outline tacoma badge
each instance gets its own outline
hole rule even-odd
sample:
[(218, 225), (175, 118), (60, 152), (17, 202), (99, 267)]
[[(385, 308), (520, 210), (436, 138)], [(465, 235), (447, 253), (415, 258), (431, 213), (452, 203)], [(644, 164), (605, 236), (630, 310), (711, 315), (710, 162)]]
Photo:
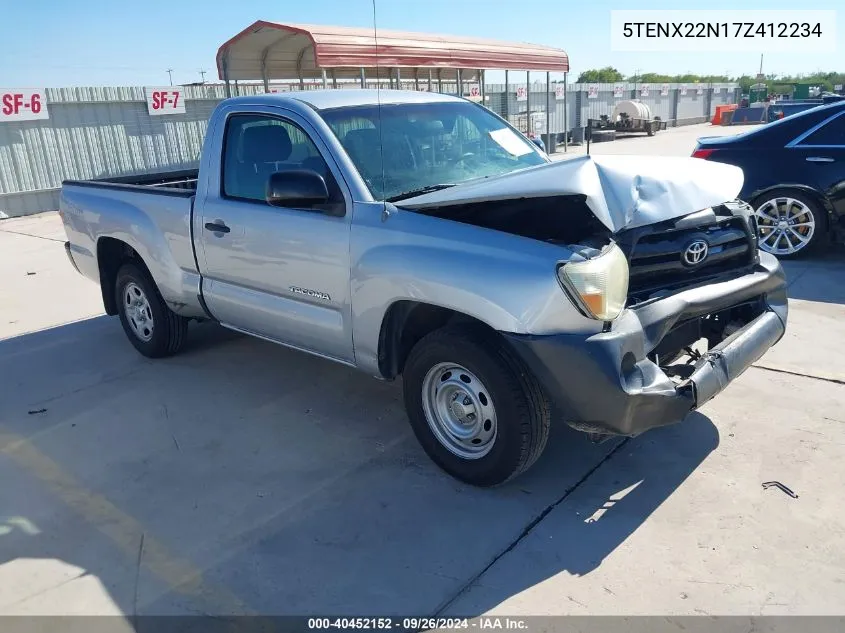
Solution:
[(308, 296), (314, 298), (329, 301), (331, 300), (329, 295), (326, 293), (309, 289), (306, 289), (294, 286), (290, 286), (289, 290), (294, 293)]

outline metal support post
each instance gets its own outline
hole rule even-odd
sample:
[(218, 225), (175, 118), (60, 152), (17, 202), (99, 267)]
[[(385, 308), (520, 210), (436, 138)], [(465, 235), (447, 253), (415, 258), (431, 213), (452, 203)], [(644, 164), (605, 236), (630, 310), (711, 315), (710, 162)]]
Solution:
[(564, 126), (564, 151), (567, 152), (568, 150), (568, 137), (569, 133), (568, 118), (567, 88), (568, 79), (567, 78), (568, 73), (564, 72)]
[(550, 133), (550, 120), (551, 116), (550, 107), (550, 72), (547, 71), (546, 76), (546, 136), (547, 150), (549, 153), (553, 153), (555, 149), (552, 145)]
[(507, 119), (509, 114), (509, 101), (510, 97), (509, 86), (509, 71), (505, 69), (505, 78), (504, 95), (502, 107), (502, 114), (503, 118)]
[(530, 81), (530, 71), (526, 71), (526, 135), (530, 136), (533, 130), (532, 131), (530, 116), (531, 112), (530, 103), (531, 86)]

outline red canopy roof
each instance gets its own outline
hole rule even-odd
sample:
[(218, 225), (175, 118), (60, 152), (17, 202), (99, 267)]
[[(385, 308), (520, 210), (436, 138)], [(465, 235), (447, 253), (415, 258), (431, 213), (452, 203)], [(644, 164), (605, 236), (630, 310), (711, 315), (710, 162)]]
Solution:
[(545, 46), (460, 36), (449, 36), (384, 30), (316, 25), (282, 24), (258, 20), (222, 45), (217, 54), (218, 71), (221, 79), (290, 79), (313, 76), (323, 69), (334, 69), (336, 76), (358, 76), (360, 69), (389, 68), (498, 69), (539, 70), (564, 72), (569, 70), (568, 56), (564, 50)]

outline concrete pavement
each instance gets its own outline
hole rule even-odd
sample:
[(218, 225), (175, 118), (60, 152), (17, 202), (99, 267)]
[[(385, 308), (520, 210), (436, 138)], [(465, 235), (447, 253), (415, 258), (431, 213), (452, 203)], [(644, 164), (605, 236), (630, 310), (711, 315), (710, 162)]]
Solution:
[[(717, 614), (842, 613), (845, 597), (845, 519), (840, 503), (845, 455), (845, 366), (838, 353), (845, 341), (845, 257), (838, 248), (821, 259), (789, 264), (791, 324), (785, 339), (733, 385), (684, 423), (630, 440), (594, 445), (563, 425), (554, 426), (548, 451), (528, 474), (501, 488), (484, 492), (456, 483), (432, 465), (412, 437), (401, 405), (401, 388), (309, 356), (227, 332), (211, 324), (191, 325), (189, 349), (175, 358), (152, 362), (137, 355), (114, 318), (103, 317), (98, 288), (75, 273), (65, 258), (56, 214), (0, 221), (0, 386), (0, 614), (410, 614)], [(703, 125), (674, 139), (674, 153), (688, 156), (689, 137), (709, 131)], [(798, 493), (797, 500), (760, 483), (777, 479)], [(654, 140), (674, 137), (663, 133), (631, 143), (632, 150), (646, 152)]]

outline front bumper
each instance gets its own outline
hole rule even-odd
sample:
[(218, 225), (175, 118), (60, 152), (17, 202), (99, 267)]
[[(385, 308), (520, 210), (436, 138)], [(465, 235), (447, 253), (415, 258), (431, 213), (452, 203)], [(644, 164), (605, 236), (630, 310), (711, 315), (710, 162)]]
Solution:
[[(785, 331), (787, 316), (786, 279), (777, 258), (761, 252), (760, 262), (753, 271), (738, 278), (694, 288), (627, 310), (613, 322), (609, 331), (589, 336), (564, 334), (540, 336), (505, 334), (512, 346), (540, 380), (553, 403), (571, 425), (585, 431), (626, 435), (636, 435), (650, 428), (680, 421), (692, 410), (702, 405), (722, 390), (777, 342)], [(677, 384), (648, 356), (675, 325), (749, 302), (759, 306), (758, 313), (733, 334), (703, 355), (697, 362), (689, 379)]]

